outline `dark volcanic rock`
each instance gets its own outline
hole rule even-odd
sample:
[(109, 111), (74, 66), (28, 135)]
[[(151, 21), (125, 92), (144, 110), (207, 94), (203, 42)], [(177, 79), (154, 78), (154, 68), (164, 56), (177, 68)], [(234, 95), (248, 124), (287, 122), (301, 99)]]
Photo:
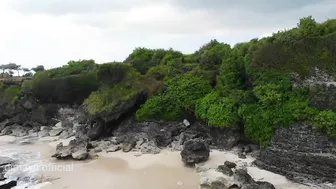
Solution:
[(205, 143), (200, 141), (190, 140), (185, 143), (184, 146), (183, 150), (181, 152), (182, 161), (186, 164), (193, 164), (201, 162), (208, 160), (210, 153), (210, 151), (208, 147)]
[(237, 164), (233, 162), (227, 161), (226, 162), (225, 160), (224, 165), (232, 169), (235, 168), (236, 168)]
[(235, 171), (234, 174), (234, 179), (241, 184), (245, 185), (246, 184), (254, 184), (255, 182), (251, 176), (247, 173), (248, 172), (242, 169), (239, 169)]
[(104, 121), (100, 119), (97, 119), (91, 123), (91, 129), (88, 130), (87, 135), (91, 140), (95, 140), (102, 136), (102, 134), (104, 131), (105, 126), (105, 122)]
[(20, 101), (20, 105), (24, 108), (28, 110), (31, 110), (37, 107), (38, 103), (34, 97), (32, 95), (26, 94)]
[(17, 186), (17, 181), (11, 181), (5, 184), (1, 185), (0, 184), (0, 189), (10, 189), (16, 186)]
[(272, 146), (266, 149), (261, 151), (259, 156), (255, 163), (258, 167), (280, 174), (284, 175), (288, 178), (297, 182), (304, 183), (309, 182), (315, 184), (320, 184), (325, 182), (336, 183), (336, 145), (335, 140), (330, 139), (310, 125), (305, 123), (300, 123), (289, 129), (282, 128), (277, 131), (272, 141)]
[(218, 171), (226, 175), (231, 176), (234, 174), (232, 170), (228, 166), (224, 165), (219, 165), (217, 169), (217, 171)]

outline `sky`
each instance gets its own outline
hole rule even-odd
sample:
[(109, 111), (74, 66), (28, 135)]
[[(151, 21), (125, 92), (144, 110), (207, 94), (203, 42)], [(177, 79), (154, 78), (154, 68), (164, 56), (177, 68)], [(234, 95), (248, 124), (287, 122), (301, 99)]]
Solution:
[(233, 45), (238, 42), (243, 42), (251, 39), (270, 35), (279, 30), (295, 27), (300, 18), (311, 15), (318, 21), (336, 18), (336, 0), (218, 0), (0, 0), (0, 64), (5, 64), (9, 62), (13, 62), (28, 68), (43, 64), (48, 69), (64, 65), (70, 60), (93, 59), (98, 63), (117, 61), (123, 61), (136, 47), (159, 48), (172, 48), (187, 53), (192, 53), (201, 46), (213, 39)]

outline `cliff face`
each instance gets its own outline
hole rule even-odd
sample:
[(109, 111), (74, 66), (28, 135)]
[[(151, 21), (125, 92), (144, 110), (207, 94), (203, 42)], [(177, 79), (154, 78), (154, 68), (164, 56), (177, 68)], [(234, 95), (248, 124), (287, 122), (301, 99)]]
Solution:
[(312, 126), (306, 123), (300, 123), (289, 129), (282, 128), (278, 129), (272, 141), (272, 146), (260, 152), (260, 155), (255, 162), (258, 167), (277, 173), (284, 175), (289, 179), (297, 182), (306, 183), (322, 184), (327, 182), (332, 183), (336, 183), (336, 140), (328, 138), (327, 136), (318, 131)]

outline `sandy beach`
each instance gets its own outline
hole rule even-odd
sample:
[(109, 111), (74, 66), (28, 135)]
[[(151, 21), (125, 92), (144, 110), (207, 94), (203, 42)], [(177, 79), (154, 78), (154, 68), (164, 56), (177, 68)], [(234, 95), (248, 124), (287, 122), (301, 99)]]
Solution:
[[(200, 178), (205, 175), (210, 176), (212, 171), (197, 173), (195, 168), (185, 167), (181, 160), (180, 152), (174, 152), (167, 149), (156, 155), (150, 155), (148, 154), (139, 156), (139, 153), (135, 152), (124, 153), (120, 152), (109, 153), (103, 152), (99, 153), (97, 159), (82, 161), (61, 161), (51, 158), (57, 144), (61, 141), (66, 144), (72, 139), (63, 140), (59, 140), (52, 142), (44, 142), (50, 140), (48, 138), (36, 143), (23, 145), (13, 144), (15, 137), (5, 136), (0, 137), (1, 145), (11, 149), (21, 149), (40, 153), (42, 158), (47, 162), (54, 165), (71, 167), (70, 171), (61, 171), (49, 170), (41, 172), (41, 183), (29, 189), (65, 189), (63, 188), (72, 189), (94, 188), (103, 189), (159, 189), (198, 189)], [(228, 160), (240, 164), (247, 164), (248, 171), (255, 180), (260, 181), (267, 181), (273, 183), (277, 189), (308, 189), (309, 187), (293, 183), (282, 176), (251, 166), (250, 165), (254, 158), (249, 157), (246, 159), (239, 159), (235, 153), (231, 151), (212, 151), (209, 160), (200, 166), (203, 168), (214, 168)]]

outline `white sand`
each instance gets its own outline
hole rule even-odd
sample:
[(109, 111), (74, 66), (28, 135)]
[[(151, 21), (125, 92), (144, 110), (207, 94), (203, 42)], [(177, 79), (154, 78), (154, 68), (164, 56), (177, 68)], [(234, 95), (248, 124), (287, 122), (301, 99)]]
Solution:
[[(72, 166), (72, 171), (46, 171), (41, 176), (44, 183), (29, 189), (64, 189), (62, 188), (73, 189), (93, 188), (102, 189), (192, 189), (198, 188), (199, 181), (202, 175), (211, 173), (211, 171), (200, 174), (197, 174), (195, 169), (186, 167), (182, 164), (180, 153), (167, 150), (162, 151), (160, 154), (154, 155), (146, 154), (136, 158), (137, 152), (133, 152), (125, 153), (121, 152), (107, 153), (105, 152), (99, 153), (99, 158), (95, 160), (81, 161), (58, 161), (50, 157), (54, 151), (56, 146), (61, 140), (45, 143), (39, 143), (21, 146), (12, 144), (7, 145), (11, 148), (21, 148), (40, 152), (49, 162), (57, 165)], [(244, 160), (239, 158), (232, 152), (212, 151), (209, 159), (202, 167), (214, 168), (226, 161), (236, 162), (238, 165), (247, 164), (248, 173), (256, 180), (261, 181), (267, 181), (274, 184), (277, 189), (309, 189), (309, 187), (293, 183), (282, 176), (254, 167), (249, 165), (254, 159), (250, 157)], [(0, 137), (0, 142), (13, 142), (16, 137)], [(62, 140), (64, 146), (72, 139)], [(213, 178), (219, 175), (213, 174)], [(44, 139), (40, 141), (49, 141)]]

